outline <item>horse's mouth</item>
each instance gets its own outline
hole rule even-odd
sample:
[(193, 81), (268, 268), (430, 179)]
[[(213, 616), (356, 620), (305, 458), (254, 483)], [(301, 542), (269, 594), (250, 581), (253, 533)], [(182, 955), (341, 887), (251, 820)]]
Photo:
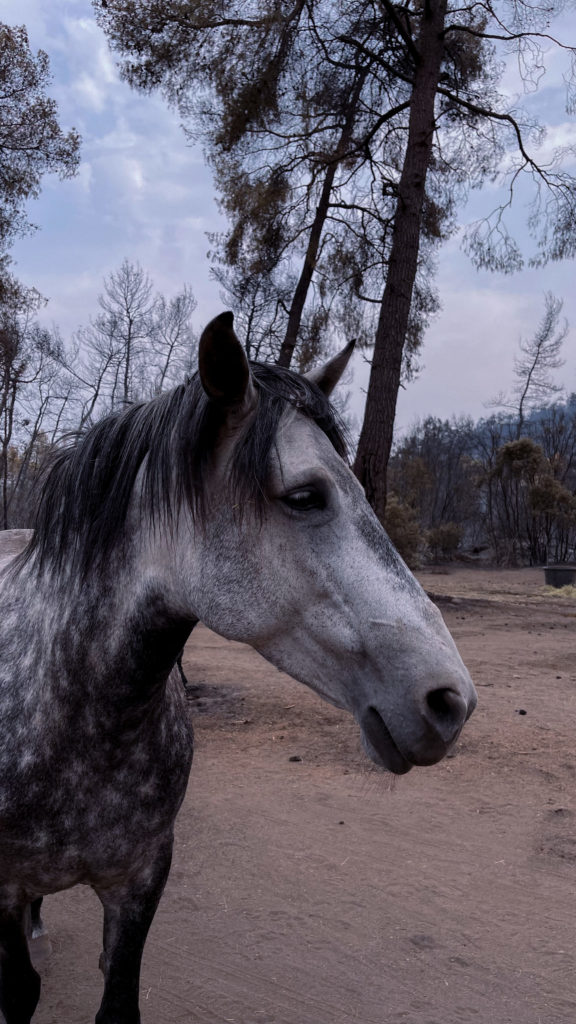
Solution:
[(367, 751), (373, 762), (382, 766), (397, 775), (405, 774), (413, 767), (412, 763), (401, 753), (383, 719), (378, 711), (373, 707), (369, 707), (361, 717), (360, 722)]

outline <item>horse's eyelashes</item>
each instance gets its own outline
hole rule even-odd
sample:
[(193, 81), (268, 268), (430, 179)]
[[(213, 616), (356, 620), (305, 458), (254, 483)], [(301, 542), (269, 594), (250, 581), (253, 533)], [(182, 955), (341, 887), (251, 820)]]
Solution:
[(303, 488), (285, 495), (282, 498), (283, 503), (289, 508), (294, 511), (305, 512), (315, 510), (320, 510), (326, 508), (326, 499), (324, 494), (316, 488)]

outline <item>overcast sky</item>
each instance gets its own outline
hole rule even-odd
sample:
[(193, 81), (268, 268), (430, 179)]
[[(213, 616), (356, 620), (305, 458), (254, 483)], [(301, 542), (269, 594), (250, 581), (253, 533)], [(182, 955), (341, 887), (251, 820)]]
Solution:
[[(29, 217), (40, 229), (13, 248), (17, 276), (49, 298), (45, 320), (58, 324), (65, 339), (94, 313), (103, 277), (118, 267), (125, 256), (145, 267), (159, 290), (168, 295), (189, 282), (199, 303), (195, 321), (198, 328), (223, 308), (218, 287), (210, 278), (206, 232), (225, 227), (216, 205), (210, 172), (205, 166), (200, 149), (187, 146), (177, 118), (159, 97), (142, 97), (120, 81), (106, 43), (93, 18), (90, 0), (1, 0), (0, 18), (8, 24), (26, 24), (32, 49), (44, 48), (50, 57), (53, 80), (52, 94), (59, 104), (59, 121), (64, 128), (76, 127), (82, 135), (82, 162), (79, 175), (67, 183), (46, 176), (41, 197), (29, 205)], [(573, 260), (507, 277), (475, 271), (454, 238), (442, 248), (439, 261), (438, 287), (443, 309), (426, 335), (420, 378), (401, 394), (398, 415), (400, 431), (422, 416), (484, 415), (486, 401), (512, 383), (514, 354), (519, 338), (530, 336), (542, 314), (544, 292), (549, 290), (562, 299), (571, 328), (565, 346), (566, 365), (557, 377), (568, 391), (576, 391), (576, 267)], [(545, 87), (524, 103), (550, 126), (547, 150), (555, 143), (576, 140), (576, 121), (565, 113), (560, 61), (554, 60)], [(576, 41), (576, 9), (555, 27), (556, 34), (573, 45)], [(366, 370), (359, 361), (354, 372), (353, 407), (359, 413)], [(488, 189), (474, 200), (476, 211), (489, 212), (492, 198)], [(515, 85), (512, 68), (506, 81), (511, 90)], [(576, 175), (576, 155), (569, 166)]]

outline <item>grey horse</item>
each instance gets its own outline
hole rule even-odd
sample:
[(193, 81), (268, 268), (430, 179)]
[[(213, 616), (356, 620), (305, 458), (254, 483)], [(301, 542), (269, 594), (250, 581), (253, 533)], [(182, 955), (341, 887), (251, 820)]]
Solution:
[(474, 687), (441, 617), (395, 551), (345, 461), (343, 432), (327, 398), (347, 363), (350, 347), (308, 378), (279, 368), (248, 362), (233, 329), (233, 314), (223, 313), (207, 326), (200, 341), (198, 374), (173, 392), (110, 415), (58, 454), (44, 482), (34, 535), (11, 538), (24, 552), (8, 558), (0, 576), (0, 1007), (7, 1024), (30, 1024), (41, 986), (29, 957), (25, 925), (32, 906), (37, 926), (40, 897), (82, 883), (92, 886), (104, 907), (103, 996), (96, 1024), (139, 1024), (139, 970), (144, 943), (170, 868), (174, 821), (185, 792), (192, 756), (192, 735), (174, 662), (198, 620), (223, 636), (249, 643), (268, 660), (356, 718), (370, 759), (397, 774), (439, 761), (450, 749), (476, 702)]

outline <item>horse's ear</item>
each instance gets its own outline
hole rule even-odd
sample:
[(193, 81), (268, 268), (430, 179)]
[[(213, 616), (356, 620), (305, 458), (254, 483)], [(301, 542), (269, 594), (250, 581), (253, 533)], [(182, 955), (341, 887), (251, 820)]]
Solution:
[(329, 397), (338, 383), (348, 364), (356, 343), (354, 338), (338, 354), (326, 363), (304, 375), (308, 380), (315, 384)]
[(223, 408), (236, 409), (252, 407), (255, 401), (255, 391), (246, 354), (233, 329), (233, 312), (224, 312), (212, 320), (204, 330), (200, 338), (198, 359), (200, 379), (205, 392), (211, 400)]

